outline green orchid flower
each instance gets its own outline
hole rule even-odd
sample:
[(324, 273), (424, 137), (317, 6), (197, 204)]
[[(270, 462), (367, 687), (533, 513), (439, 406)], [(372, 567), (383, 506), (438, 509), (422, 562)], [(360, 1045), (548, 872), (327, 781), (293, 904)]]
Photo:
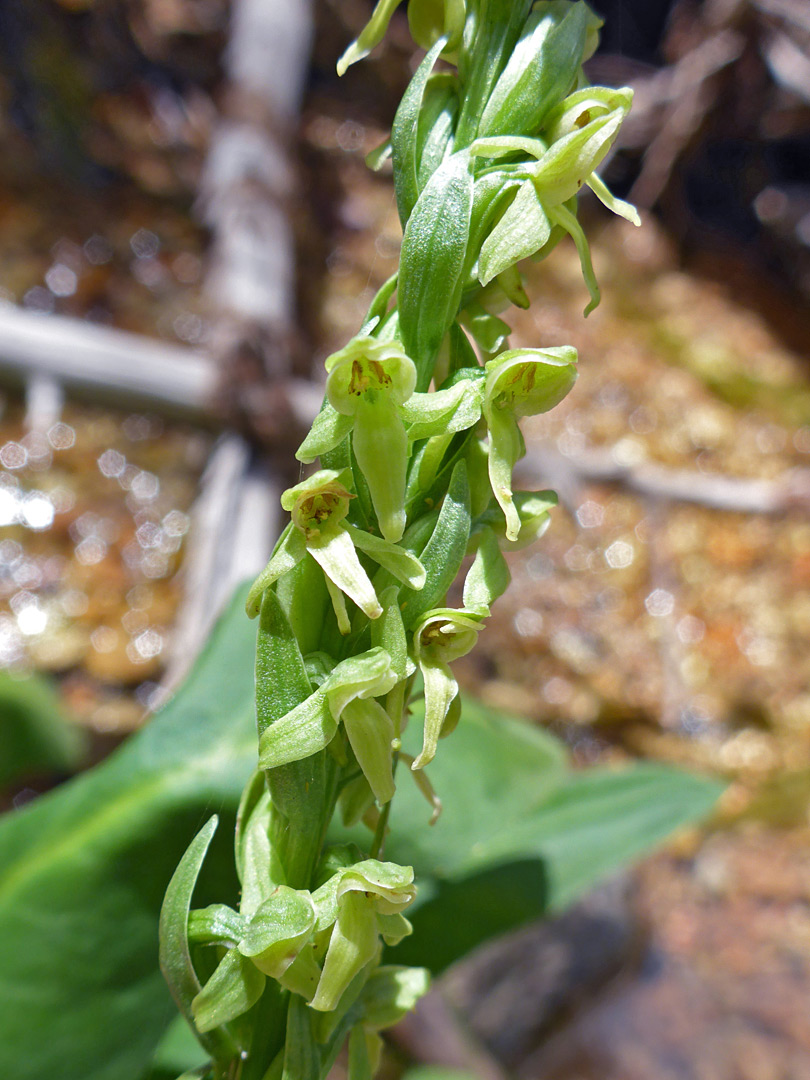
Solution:
[(358, 549), (389, 571), (400, 581), (418, 590), (424, 585), (425, 571), (417, 558), (397, 545), (356, 528), (346, 521), (353, 495), (346, 485), (350, 480), (350, 471), (321, 470), (299, 484), (285, 491), (281, 497), (282, 507), (291, 513), (292, 521), (284, 532), (268, 565), (254, 583), (249, 593), (246, 606), (251, 617), (259, 613), (262, 594), (275, 580), (291, 570), (309, 553), (323, 570), (341, 634), (348, 634), (351, 626), (343, 595), (349, 597), (370, 619), (377, 619), (383, 612), (370, 579), (357, 554)]
[(326, 389), (328, 401), (296, 455), (298, 459), (307, 463), (334, 448), (351, 432), (356, 461), (366, 480), (382, 534), (388, 541), (397, 542), (404, 532), (406, 517), (404, 503), (405, 481), (408, 456), (408, 439), (400, 409), (412, 396), (416, 383), (416, 367), (397, 341), (382, 341), (368, 336), (357, 336), (343, 349), (329, 357), (325, 363), (328, 374)]
[(392, 770), (392, 743), (395, 737), (394, 724), (385, 709), (374, 699), (386, 695), (401, 680), (389, 654), (383, 647), (376, 647), (338, 663), (314, 692), (298, 706), (265, 729), (259, 740), (259, 764), (261, 769), (270, 769), (311, 756), (330, 744), (342, 722), (352, 750), (378, 802), (386, 803), (395, 794)]
[(478, 265), (479, 282), (484, 286), (522, 259), (532, 256), (546, 247), (556, 227), (571, 235), (579, 254), (584, 277), (591, 296), (586, 315), (598, 305), (600, 295), (592, 265), (588, 241), (577, 219), (573, 200), (583, 186), (588, 186), (610, 210), (636, 225), (641, 225), (638, 213), (632, 205), (613, 196), (595, 171), (607, 155), (631, 106), (633, 91), (627, 88), (588, 87), (574, 92), (548, 114), (540, 137), (496, 136), (478, 139), (471, 145), (471, 155), (482, 158), (522, 157), (532, 159), (515, 164), (516, 174), (526, 178), (512, 201), (482, 245)]
[(505, 516), (507, 541), (518, 541), (521, 529), (520, 516), (515, 506), (512, 490), (512, 469), (524, 451), (523, 438), (518, 425), (518, 418), (547, 411), (559, 403), (572, 388), (577, 377), (576, 365), (577, 351), (570, 347), (556, 347), (545, 349), (521, 349), (508, 351), (486, 365), (487, 377), (485, 390), (484, 413), (490, 437), (488, 470), (493, 493)]
[(400, 914), (414, 899), (416, 892), (413, 882), (413, 868), (369, 859), (340, 870), (311, 895), (317, 914), (316, 933), (331, 930), (319, 981), (310, 1004), (316, 1011), (329, 1012), (337, 1007), (344, 992), (358, 973), (380, 953), (380, 936), (388, 945), (395, 945), (411, 932), (411, 924)]
[(415, 628), (413, 638), (414, 658), (423, 676), (425, 695), (425, 715), (422, 751), (410, 766), (413, 771), (421, 769), (432, 761), (452, 704), (458, 693), (458, 685), (449, 667), (451, 662), (469, 653), (474, 647), (483, 624), (481, 614), (474, 611), (441, 608), (427, 612)]

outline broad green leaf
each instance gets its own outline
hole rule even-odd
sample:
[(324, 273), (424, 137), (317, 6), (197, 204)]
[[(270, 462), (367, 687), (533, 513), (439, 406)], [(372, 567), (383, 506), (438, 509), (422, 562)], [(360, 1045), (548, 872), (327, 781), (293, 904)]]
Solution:
[(176, 1011), (157, 964), (158, 917), (167, 884), (192, 838), (215, 807), (224, 818), (204, 866), (199, 888), (202, 903), (237, 896), (230, 836), (240, 791), (255, 764), (252, 659), (255, 629), (242, 610), (247, 589), (242, 588), (222, 618), (187, 683), (146, 728), (100, 765), (0, 821), (0, 1072), (17, 1080), (135, 1080), (143, 1073), (168, 1022)]
[(72, 772), (77, 768), (85, 754), (87, 743), (85, 734), (67, 713), (58, 695), (46, 680), (38, 676), (14, 677), (7, 671), (0, 671), (0, 788), (13, 780), (35, 773)]
[[(415, 361), (418, 374), (416, 390), (426, 391), (431, 377), (433, 364), (443, 340), (455, 317), (460, 299), (461, 275), (466, 255), (472, 205), (473, 181), (468, 153), (462, 152), (448, 157), (432, 176), (411, 213), (403, 236), (398, 295), (399, 327), (406, 353)], [(448, 283), (456, 283), (454, 288), (448, 288)]]
[(420, 192), (424, 188), (432, 175), (452, 150), (455, 121), (459, 109), (458, 88), (457, 80), (449, 73), (443, 72), (433, 76), (428, 86), (418, 130), (418, 153), (419, 157), (418, 184)]

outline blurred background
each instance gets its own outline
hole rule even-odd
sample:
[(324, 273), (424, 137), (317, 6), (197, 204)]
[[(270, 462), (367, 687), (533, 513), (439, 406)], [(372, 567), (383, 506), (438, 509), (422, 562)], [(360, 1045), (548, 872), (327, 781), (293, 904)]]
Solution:
[[(474, 1061), (482, 1075), (536, 1078), (798, 1080), (810, 1077), (810, 649), (810, 321), (810, 9), (804, 0), (600, 0), (591, 5), (607, 19), (600, 51), (588, 65), (592, 81), (635, 87), (635, 107), (605, 174), (614, 190), (643, 210), (639, 231), (586, 205), (603, 305), (584, 323), (585, 291), (573, 245), (527, 271), (532, 310), (514, 315), (514, 344), (575, 344), (583, 372), (575, 393), (550, 415), (528, 423), (524, 484), (558, 489), (561, 506), (545, 539), (512, 561), (515, 584), (499, 605), (478, 651), (462, 664), (464, 684), (484, 701), (544, 724), (567, 741), (578, 764), (647, 756), (710, 772), (730, 782), (716, 819), (554, 923), (476, 958), (446, 980), (445, 997), (463, 1018), (465, 1050), (446, 1064)], [(107, 752), (137, 726), (181, 675), (205, 631), (205, 614), (236, 580), (260, 567), (274, 536), (273, 503), (314, 396), (322, 359), (355, 333), (371, 296), (397, 265), (400, 233), (389, 175), (368, 173), (363, 157), (381, 141), (416, 62), (403, 16), (396, 16), (387, 44), (338, 82), (334, 62), (369, 17), (365, 0), (299, 0), (8, 0), (0, 6), (0, 750), (3, 808), (12, 811)], [(446, 1031), (431, 1050), (424, 1028), (401, 1038), (405, 1053), (441, 1061)]]

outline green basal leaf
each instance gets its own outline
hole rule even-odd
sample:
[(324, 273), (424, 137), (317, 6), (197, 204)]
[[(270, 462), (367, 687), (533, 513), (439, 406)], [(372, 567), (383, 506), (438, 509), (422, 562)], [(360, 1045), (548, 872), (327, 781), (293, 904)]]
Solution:
[(430, 987), (430, 974), (427, 969), (388, 965), (383, 965), (372, 973), (363, 990), (361, 1000), (364, 1009), (363, 1026), (376, 1031), (383, 1030), (397, 1023), (414, 1008), (418, 1000), (427, 993)]
[(457, 575), (466, 551), (470, 530), (470, 493), (464, 461), (459, 461), (454, 468), (445, 498), (433, 531), (419, 556), (426, 573), (426, 582), (421, 591), (403, 590), (401, 598), (401, 610), (406, 628), (411, 628), (424, 612), (436, 607), (442, 600)]
[(492, 605), (507, 589), (511, 579), (508, 567), (501, 551), (496, 534), (489, 527), (483, 530), (475, 558), (465, 580), (463, 591), (463, 604), (465, 608), (479, 613), (484, 617), (488, 617)]
[(27, 775), (52, 772), (70, 773), (79, 766), (87, 751), (87, 739), (84, 731), (67, 712), (55, 688), (44, 678), (30, 674), (24, 677), (0, 669), (0, 787)]
[(416, 390), (427, 391), (434, 362), (445, 335), (454, 321), (461, 295), (461, 278), (467, 247), (472, 206), (473, 182), (468, 152), (460, 152), (446, 159), (433, 175), (416, 203), (406, 226), (402, 246), (398, 298), (399, 328), (407, 354), (414, 359), (418, 373)]
[(526, 182), (520, 188), (515, 198), (481, 248), (478, 273), (481, 284), (486, 285), (493, 279), (520, 261), (531, 256), (541, 249), (550, 237), (551, 223), (535, 188), (531, 182)]
[(584, 54), (589, 13), (585, 3), (567, 4), (548, 3), (537, 5), (526, 23), (521, 37), (487, 101), (477, 132), (478, 137), (532, 134), (538, 130), (546, 114), (574, 84)]
[(192, 1011), (196, 1027), (202, 1033), (209, 1032), (243, 1015), (259, 1000), (264, 989), (266, 977), (252, 962), (244, 957), (235, 949), (230, 949), (220, 962), (214, 973), (192, 1002)]
[[(425, 92), (433, 69), (445, 43), (444, 39), (437, 41), (429, 50), (417, 69), (400, 103), (393, 123), (391, 139), (395, 181), (395, 188), (400, 220), (404, 228), (419, 197), (421, 188), (419, 182), (420, 150), (419, 129)], [(437, 116), (441, 114), (441, 109), (437, 109)]]
[(378, 0), (371, 18), (358, 37), (343, 54), (337, 64), (338, 75), (343, 75), (348, 67), (367, 56), (382, 40), (394, 11), (399, 4), (400, 0)]
[(309, 939), (315, 924), (315, 912), (311, 898), (307, 893), (279, 885), (255, 911), (238, 945), (239, 952), (252, 960), (258, 969), (268, 976), (278, 980), (293, 962)]
[[(167, 889), (160, 915), (159, 946), (160, 968), (180, 1011), (194, 1027), (193, 1003), (202, 988), (192, 962), (188, 942), (188, 924), (191, 901), (204, 859), (209, 848), (218, 824), (218, 817), (214, 814), (198, 833), (179, 862)], [(235, 1051), (236, 1047), (226, 1032), (213, 1032), (200, 1040), (215, 1060), (227, 1060)], [(196, 1029), (205, 1035), (203, 1028)]]

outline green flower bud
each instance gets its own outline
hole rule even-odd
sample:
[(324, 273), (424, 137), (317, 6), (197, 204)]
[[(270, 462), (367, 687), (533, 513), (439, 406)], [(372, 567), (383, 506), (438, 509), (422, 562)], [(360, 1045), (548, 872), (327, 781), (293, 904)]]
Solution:
[(412, 770), (421, 769), (433, 759), (442, 730), (451, 705), (458, 693), (458, 686), (448, 664), (470, 652), (475, 645), (482, 626), (481, 615), (473, 611), (460, 611), (444, 608), (428, 612), (415, 627), (413, 642), (414, 657), (423, 675), (425, 694), (425, 715), (423, 745), (422, 750), (411, 766)]
[(389, 541), (396, 542), (401, 538), (406, 522), (404, 499), (409, 440), (398, 408), (412, 396), (416, 382), (416, 367), (397, 341), (384, 342), (368, 337), (358, 337), (326, 361), (328, 375), (326, 390), (330, 404), (339, 413), (353, 418), (352, 443), (357, 462), (366, 480), (383, 535)]
[(523, 440), (517, 422), (518, 418), (547, 411), (560, 402), (572, 388), (577, 376), (575, 365), (577, 357), (576, 351), (568, 346), (543, 349), (510, 350), (486, 365), (487, 379), (485, 391), (484, 414), (490, 432), (489, 475), (494, 495), (506, 517), (506, 538), (514, 543), (519, 537), (521, 522), (513, 501), (512, 484), (512, 469), (523, 452)]

